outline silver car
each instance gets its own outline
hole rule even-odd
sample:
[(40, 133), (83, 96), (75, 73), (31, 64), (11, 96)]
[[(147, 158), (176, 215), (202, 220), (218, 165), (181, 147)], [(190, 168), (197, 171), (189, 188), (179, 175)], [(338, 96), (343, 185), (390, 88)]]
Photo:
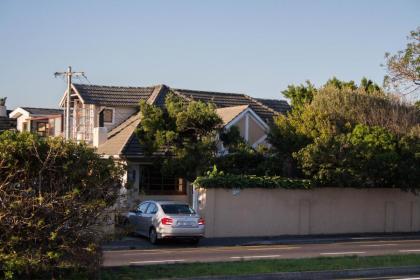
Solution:
[(181, 202), (167, 201), (144, 201), (138, 205), (138, 207), (134, 210), (127, 213), (127, 220), (132, 227), (135, 233), (144, 236), (148, 237), (151, 243), (156, 244), (160, 239), (171, 238), (186, 238), (191, 239), (194, 243), (198, 243), (200, 238), (204, 237), (205, 225), (205, 221), (187, 204)]

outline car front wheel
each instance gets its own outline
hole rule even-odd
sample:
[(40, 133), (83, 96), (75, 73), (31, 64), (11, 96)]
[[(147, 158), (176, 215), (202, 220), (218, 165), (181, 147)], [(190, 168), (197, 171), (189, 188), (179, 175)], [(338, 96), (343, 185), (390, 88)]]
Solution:
[(155, 228), (151, 228), (149, 234), (149, 239), (152, 244), (156, 244), (158, 243), (158, 239), (156, 230)]

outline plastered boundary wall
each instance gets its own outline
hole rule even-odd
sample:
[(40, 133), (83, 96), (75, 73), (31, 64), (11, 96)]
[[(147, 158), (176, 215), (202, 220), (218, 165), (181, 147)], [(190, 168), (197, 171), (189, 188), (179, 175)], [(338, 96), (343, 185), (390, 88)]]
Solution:
[(206, 219), (206, 237), (261, 236), (324, 234), (397, 232), (411, 232), (420, 231), (420, 197), (408, 192), (392, 189), (383, 189), (320, 188), (312, 190), (258, 189), (198, 189), (199, 213)]

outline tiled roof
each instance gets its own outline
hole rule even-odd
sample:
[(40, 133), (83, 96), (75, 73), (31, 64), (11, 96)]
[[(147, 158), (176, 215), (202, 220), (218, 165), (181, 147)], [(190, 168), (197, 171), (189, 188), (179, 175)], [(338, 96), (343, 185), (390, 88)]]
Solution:
[(241, 113), (249, 107), (248, 105), (241, 105), (239, 106), (228, 107), (220, 108), (216, 109), (216, 113), (220, 116), (223, 121), (223, 124), (226, 125), (234, 119)]
[(108, 133), (108, 140), (104, 143), (98, 147), (97, 151), (99, 154), (103, 154), (113, 156), (118, 156), (124, 154), (124, 150), (127, 145), (130, 141), (135, 135), (135, 131), (137, 127), (140, 122), (140, 114), (136, 113), (129, 118), (117, 127)]
[(255, 98), (255, 99), (263, 104), (268, 107), (278, 112), (284, 113), (288, 112), (291, 108), (287, 101), (283, 100), (271, 99), (267, 99)]
[(213, 92), (205, 91), (201, 91), (182, 89), (174, 89), (175, 92), (180, 94), (188, 98), (195, 100), (200, 100), (204, 102), (211, 102), (215, 104), (218, 108), (231, 107), (241, 105), (249, 105), (251, 109), (261, 117), (265, 122), (270, 123), (272, 122), (274, 116), (281, 113), (285, 113), (282, 111), (278, 111), (273, 108), (271, 108), (264, 104), (260, 101), (244, 94), (232, 93)]
[[(165, 99), (168, 93), (172, 91), (179, 96), (188, 100), (199, 100), (205, 102), (211, 102), (216, 105), (218, 113), (226, 124), (233, 119), (245, 109), (250, 108), (266, 122), (271, 123), (274, 116), (288, 111), (290, 107), (286, 101), (263, 99), (256, 99), (244, 94), (215, 92), (180, 89), (173, 89), (163, 85), (152, 87), (112, 87), (74, 84), (86, 104), (93, 104), (109, 106), (138, 106), (140, 99), (148, 100), (147, 102), (163, 108)], [(108, 140), (103, 144), (99, 146), (97, 152), (101, 154), (129, 157), (144, 157), (144, 148), (140, 143), (134, 131), (140, 122), (140, 115), (136, 112), (122, 123), (108, 133)]]
[(20, 107), (23, 109), (28, 112), (32, 115), (44, 115), (42, 116), (49, 115), (57, 115), (62, 114), (64, 113), (63, 109), (42, 108), (25, 107)]
[(80, 84), (73, 84), (84, 101), (85, 104), (91, 104), (107, 106), (138, 106), (140, 99), (148, 99), (152, 93), (155, 87), (127, 87), (105, 86), (96, 85)]

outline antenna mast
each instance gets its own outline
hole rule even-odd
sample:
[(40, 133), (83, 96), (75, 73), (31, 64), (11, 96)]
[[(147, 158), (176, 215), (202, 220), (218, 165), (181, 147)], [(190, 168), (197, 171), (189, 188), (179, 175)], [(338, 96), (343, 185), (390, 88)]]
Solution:
[(71, 103), (70, 102), (71, 98), (71, 94), (72, 76), (82, 76), (86, 78), (84, 72), (72, 72), (72, 70), (71, 66), (69, 66), (67, 71), (65, 72), (56, 72), (53, 74), (57, 77), (58, 76), (65, 76), (67, 80), (67, 89), (65, 111), (65, 139), (68, 140), (70, 139), (70, 107)]

